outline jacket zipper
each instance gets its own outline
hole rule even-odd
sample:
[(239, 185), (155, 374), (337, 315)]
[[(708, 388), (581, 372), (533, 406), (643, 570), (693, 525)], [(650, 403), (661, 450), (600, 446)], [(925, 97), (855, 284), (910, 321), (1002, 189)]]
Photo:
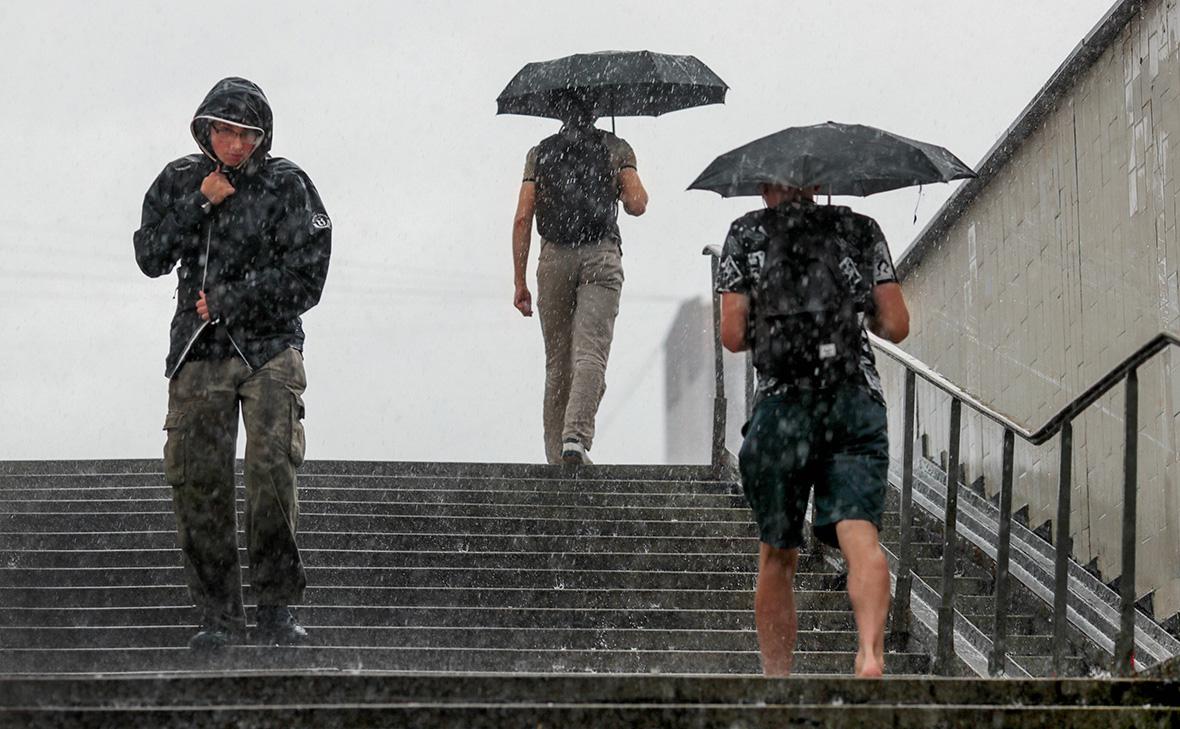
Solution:
[(254, 369), (227, 329), (226, 334), (230, 341), (249, 370), (253, 373)]
[(184, 362), (191, 348), (200, 334), (209, 323), (208, 321), (202, 321), (202, 323), (189, 339), (178, 360), (175, 366), (168, 374), (169, 378), (178, 371)]
[[(176, 365), (169, 374), (170, 376), (179, 370), (196, 340), (203, 331), (211, 322), (207, 321), (202, 321), (200, 326), (191, 336), (181, 353)], [(206, 227), (206, 251), (205, 264), (202, 275), (201, 291), (205, 291), (211, 250), (211, 242), (213, 223), (211, 219)], [(227, 337), (249, 370), (253, 373), (254, 369), (232, 336), (226, 329)]]

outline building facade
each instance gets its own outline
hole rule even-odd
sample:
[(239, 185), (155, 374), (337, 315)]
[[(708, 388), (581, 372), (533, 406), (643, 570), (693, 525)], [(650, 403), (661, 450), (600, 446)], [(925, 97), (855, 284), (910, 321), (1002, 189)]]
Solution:
[[(912, 332), (905, 349), (969, 392), (1029, 429), (1036, 429), (1160, 331), (1180, 332), (1180, 177), (1180, 11), (1177, 0), (1142, 0), (1118, 2), (1064, 63), (979, 166), (980, 177), (961, 187), (897, 263), (912, 315)], [(1180, 611), (1180, 353), (1173, 347), (1140, 368), (1137, 596), (1151, 596), (1156, 619), (1167, 620)], [(1120, 386), (1074, 420), (1071, 515), (1074, 557), (1109, 581), (1120, 576), (1125, 396)], [(1015, 509), (1026, 507), (1033, 528), (1055, 518), (1060, 456), (1056, 441), (1035, 449), (1017, 439)], [(969, 482), (982, 476), (989, 495), (999, 489), (1001, 429), (964, 410), (962, 454)], [(918, 387), (918, 419), (929, 457), (947, 448), (948, 408), (945, 398), (928, 388)], [(902, 375), (886, 357), (880, 365), (892, 405), (893, 434), (901, 434)]]

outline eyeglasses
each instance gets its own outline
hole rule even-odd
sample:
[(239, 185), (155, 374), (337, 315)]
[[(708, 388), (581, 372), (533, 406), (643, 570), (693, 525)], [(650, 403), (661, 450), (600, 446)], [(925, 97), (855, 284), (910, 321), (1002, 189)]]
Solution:
[(214, 122), (211, 125), (211, 130), (219, 136), (236, 138), (242, 142), (251, 146), (257, 144), (261, 139), (263, 135), (261, 131), (254, 129), (234, 127), (229, 125)]

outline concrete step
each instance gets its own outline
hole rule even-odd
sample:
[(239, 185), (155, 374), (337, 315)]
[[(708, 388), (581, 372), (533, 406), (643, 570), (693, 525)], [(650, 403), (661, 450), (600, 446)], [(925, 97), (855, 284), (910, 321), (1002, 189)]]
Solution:
[[(494, 491), (499, 490), (540, 491), (562, 490), (570, 492), (611, 493), (700, 493), (740, 495), (740, 490), (728, 482), (708, 479), (642, 478), (631, 473), (622, 478), (568, 478), (566, 472), (558, 470), (531, 476), (498, 475), (486, 476), (447, 474), (421, 475), (343, 475), (310, 473), (301, 468), (298, 478), (299, 488), (364, 488), (378, 490), (397, 490), (401, 489)], [(0, 494), (12, 490), (72, 489), (143, 488), (168, 489), (162, 473), (113, 474), (55, 474), (0, 475)], [(245, 480), (239, 472), (236, 477), (236, 485), (243, 489)]]
[[(428, 516), (432, 518), (471, 517), (502, 520), (513, 519), (570, 519), (604, 521), (639, 520), (653, 522), (743, 522), (749, 519), (749, 509), (744, 507), (677, 507), (657, 503), (644, 506), (583, 506), (510, 503), (342, 501), (310, 501), (300, 497), (300, 520), (317, 517), (372, 516), (377, 517)], [(0, 505), (0, 524), (9, 521), (16, 524), (36, 525), (46, 523), (50, 516), (82, 518), (91, 514), (95, 519), (122, 521), (150, 515), (164, 515), (170, 520), (174, 517), (171, 501), (158, 500), (147, 502), (18, 502), (10, 508)], [(244, 502), (239, 502), (239, 519), (244, 518)]]
[[(347, 486), (327, 487), (309, 487), (301, 483), (298, 489), (301, 504), (336, 503), (461, 503), (559, 505), (575, 508), (596, 507), (746, 508), (744, 496), (718, 493), (700, 493), (669, 490), (653, 493), (571, 491), (559, 489), (494, 489), (380, 489)], [(0, 490), (0, 513), (27, 511), (98, 511), (123, 509), (132, 510), (135, 505), (150, 505), (153, 510), (172, 510), (171, 486), (147, 487), (83, 487), (67, 489), (19, 489)], [(238, 489), (238, 505), (244, 504), (244, 489)]]
[[(994, 592), (994, 585), (992, 580), (985, 578), (965, 576), (956, 576), (954, 580), (956, 595), (956, 600), (961, 596), (991, 596)], [(941, 594), (942, 575), (919, 575), (937, 591)]]
[[(1049, 651), (1042, 654), (1030, 655), (1020, 640), (1013, 644), (1009, 654), (1011, 660), (1028, 672), (1031, 677), (1052, 677), (1056, 675), (1052, 668), (1052, 658)], [(1083, 657), (1075, 655), (1066, 655), (1064, 659), (1062, 676), (1081, 677), (1089, 675), (1090, 667)]]
[[(911, 542), (911, 548), (915, 557), (919, 559), (927, 558), (932, 559), (937, 559), (941, 557), (942, 551), (942, 546), (941, 542)], [(900, 546), (899, 537), (885, 533), (881, 533), (882, 538), (881, 543), (895, 555), (900, 554)]]
[[(992, 719), (990, 711), (1013, 706), (1015, 696), (1025, 705), (1046, 708), (1088, 708), (1096, 711), (1104, 707), (1136, 708), (1174, 705), (1175, 683), (1143, 679), (987, 679), (891, 676), (881, 681), (864, 681), (841, 675), (766, 678), (759, 676), (696, 676), (584, 674), (444, 674), (320, 672), (274, 674), (233, 672), (178, 675), (14, 677), (0, 678), (0, 707), (32, 706), (109, 708), (122, 707), (224, 707), (230, 702), (239, 707), (278, 706), (333, 702), (339, 705), (393, 704), (483, 706), (544, 703), (612, 706), (624, 704), (653, 710), (664, 705), (695, 705), (703, 711), (706, 706), (771, 707), (829, 706), (850, 708), (860, 706), (975, 707), (975, 721), (956, 724), (921, 722), (897, 726), (976, 726), (982, 713), (995, 726), (1028, 726), (1004, 723), (1002, 714)], [(719, 724), (692, 721), (655, 726), (760, 726), (746, 723)], [(802, 722), (789, 719), (773, 726), (791, 726)], [(1032, 726), (1076, 726), (1065, 722)], [(1171, 726), (1146, 722), (1139, 726)], [(629, 726), (633, 724), (601, 724), (605, 726)], [(474, 722), (466, 726), (488, 726)]]
[[(631, 649), (654, 650), (749, 651), (758, 649), (753, 628), (735, 630), (682, 630), (543, 627), (355, 626), (306, 624), (315, 646), (339, 648), (427, 648), (524, 649), (619, 650)], [(194, 625), (142, 626), (103, 628), (0, 628), (0, 643), (9, 649), (115, 648), (183, 647), (196, 630)], [(824, 635), (810, 631), (801, 641), (800, 649), (856, 652), (855, 632), (835, 632), (830, 643), (824, 643)]]
[[(377, 626), (363, 627), (305, 623), (316, 646), (368, 648), (372, 647), (461, 648), (494, 649), (648, 650), (757, 651), (757, 641), (753, 626), (738, 630), (694, 630), (537, 627), (497, 627), (473, 625), (468, 627)], [(5, 649), (120, 648), (171, 647), (184, 646), (196, 630), (195, 625), (145, 625), (107, 628), (0, 628), (0, 643)], [(857, 648), (856, 633), (852, 631), (826, 632), (805, 631), (800, 633), (798, 649), (810, 651), (820, 650), (854, 652)]]
[[(1044, 634), (1051, 631), (1051, 618), (1040, 614), (1024, 613), (1008, 614), (1007, 619), (1009, 636), (1022, 636), (1040, 634)], [(994, 637), (994, 613), (981, 614), (977, 613), (964, 613), (965, 617), (989, 637)]]
[[(417, 567), (362, 567), (328, 566), (308, 569), (308, 584), (346, 589), (362, 586), (367, 589), (382, 587), (537, 588), (576, 589), (737, 590), (748, 590), (754, 587), (755, 575), (751, 572), (690, 571), (686, 563), (679, 568), (668, 570), (577, 569), (563, 566), (533, 569), (512, 566), (456, 567), (421, 566)], [(183, 569), (177, 568), (19, 569), (0, 569), (0, 583), (10, 590), (57, 588), (131, 588), (184, 583)], [(822, 586), (819, 579), (811, 584)], [(248, 579), (248, 569), (242, 575)]]
[[(666, 514), (661, 518), (654, 514), (649, 518), (624, 518), (626, 514), (616, 513), (619, 519), (602, 519), (579, 515), (566, 510), (559, 517), (506, 517), (484, 514), (476, 507), (462, 513), (448, 514), (443, 510), (429, 514), (367, 515), (300, 513), (300, 528), (310, 531), (398, 533), (545, 534), (621, 536), (754, 537), (757, 533), (752, 521), (737, 518), (736, 509), (732, 518), (700, 521), (678, 521)], [(53, 513), (43, 514), (0, 515), (0, 533), (75, 532), (95, 531), (125, 532), (167, 530), (175, 527), (172, 512), (126, 513), (105, 512), (88, 514)]]
[(1013, 634), (1008, 643), (1008, 654), (1015, 655), (1049, 656), (1052, 652), (1055, 642), (1054, 636), (1050, 634), (1040, 634), (1030, 631), (1022, 631), (1018, 634)]
[[(706, 465), (595, 465), (578, 467), (529, 463), (469, 462), (361, 461), (308, 460), (301, 467), (300, 473), (345, 476), (433, 477), (437, 476), (494, 478), (499, 477), (546, 478), (567, 478), (573, 480), (590, 480), (632, 478), (647, 480), (670, 480), (679, 481), (708, 480), (716, 478), (716, 469)], [(161, 459), (100, 459), (96, 460), (25, 461), (20, 460), (0, 461), (0, 476), (42, 476), (147, 474), (162, 475)], [(241, 475), (244, 465), (239, 458), (235, 464), (236, 474)]]
[[(456, 587), (439, 586), (421, 587), (332, 587), (310, 586), (305, 593), (305, 603), (331, 605), (412, 606), (443, 605), (455, 606), (578, 607), (643, 609), (649, 607), (692, 609), (753, 609), (753, 591), (616, 589), (571, 589), (554, 585), (546, 588)], [(113, 588), (66, 587), (62, 588), (18, 588), (0, 587), (0, 608), (54, 606), (59, 607), (140, 607), (189, 604), (187, 588), (179, 584)], [(839, 592), (797, 591), (796, 604), (800, 609), (821, 610), (848, 608), (847, 595)], [(253, 603), (252, 590), (246, 589), (246, 603)]]
[[(167, 707), (145, 711), (120, 707), (109, 710), (65, 709), (18, 709), (10, 715), (28, 729), (68, 726), (99, 726), (95, 722), (113, 721), (124, 727), (157, 727), (161, 726), (214, 727), (232, 726), (242, 729), (260, 729), (264, 727), (430, 727), (464, 729), (471, 727), (561, 727), (571, 729), (617, 727), (640, 729), (661, 729), (665, 727), (738, 727), (754, 729), (802, 726), (820, 728), (894, 729), (898, 727), (951, 727), (970, 726), (979, 719), (979, 706), (924, 706), (801, 704), (779, 705), (699, 705), (695, 703), (657, 705), (582, 703), (557, 703), (542, 699), (520, 704), (404, 704), (326, 705), (301, 702), (256, 708), (236, 706), (218, 707)], [(1064, 727), (1106, 729), (1117, 727), (1171, 727), (1180, 719), (1180, 710), (1151, 707), (1036, 707), (1019, 705), (988, 707), (989, 719), (1001, 727)]]
[[(533, 627), (716, 630), (745, 630), (753, 627), (753, 612), (748, 608), (720, 609), (711, 607), (692, 609), (648, 607), (641, 610), (622, 608), (537, 608), (477, 606), (332, 606), (305, 604), (295, 608), (300, 620), (315, 625), (462, 627), (476, 626), (529, 628)], [(7, 609), (0, 613), (0, 626), (13, 628), (30, 627), (121, 627), (145, 625), (194, 626), (199, 618), (195, 609), (187, 604), (174, 606), (74, 608), (44, 607)], [(799, 610), (799, 631), (843, 631), (856, 629), (849, 610)], [(247, 609), (247, 616), (253, 620), (253, 609)]]
[[(12, 674), (53, 672), (58, 673), (260, 670), (314, 670), (318, 669), (384, 671), (613, 672), (693, 674), (710, 673), (760, 673), (758, 651), (720, 651), (523, 649), (425, 648), (395, 648), (313, 647), (279, 648), (242, 645), (212, 657), (194, 655), (187, 647), (104, 649), (5, 649), (6, 671)], [(854, 655), (848, 652), (799, 652), (795, 655), (795, 674), (846, 674), (852, 671)], [(889, 654), (886, 659), (887, 670), (901, 674), (925, 673), (930, 659), (924, 654)]]
[[(333, 587), (311, 586), (306, 593), (305, 604), (388, 606), (470, 606), (572, 608), (577, 607), (647, 609), (753, 609), (753, 591), (698, 589), (569, 588), (554, 585), (545, 587), (402, 587)], [(95, 607), (145, 607), (189, 604), (188, 590), (181, 585), (154, 585), (122, 588), (67, 587), (63, 588), (0, 588), (0, 608), (25, 608), (49, 605), (72, 608)], [(796, 607), (806, 610), (832, 610), (849, 609), (847, 594), (841, 592), (797, 591)], [(253, 591), (247, 586), (244, 593), (247, 604), (254, 603)]]
[[(590, 569), (597, 567), (627, 570), (672, 570), (738, 572), (754, 573), (757, 568), (756, 555), (727, 552), (711, 553), (699, 552), (679, 553), (624, 552), (514, 551), (504, 552), (403, 550), (334, 550), (300, 549), (302, 557), (309, 569), (325, 569), (329, 567), (359, 568), (422, 567), (448, 568), (515, 567)], [(167, 549), (42, 551), (38, 550), (0, 551), (0, 568), (32, 570), (164, 568), (181, 567), (182, 558), (178, 548)], [(249, 562), (245, 548), (239, 550), (239, 560), (244, 565)], [(13, 573), (9, 584), (16, 585), (20, 576)]]
[[(467, 526), (453, 524), (433, 532), (325, 531), (309, 528), (301, 519), (299, 533), (300, 549), (354, 549), (363, 551), (384, 550), (404, 551), (416, 549), (439, 551), (516, 551), (539, 552), (561, 551), (594, 553), (599, 552), (724, 552), (758, 555), (758, 541), (755, 535), (733, 536), (557, 534), (539, 528), (530, 533), (522, 532), (493, 534), (471, 533), (455, 530)], [(43, 550), (70, 551), (77, 549), (176, 549), (176, 532), (172, 525), (154, 530), (115, 532), (77, 531), (54, 531), (14, 534), (0, 533), (0, 551), (25, 550)], [(244, 543), (244, 535), (239, 532), (239, 543)]]
[[(932, 520), (928, 521), (923, 517), (916, 519), (912, 528), (911, 539), (912, 543), (938, 544), (940, 555), (943, 536), (941, 524)], [(883, 543), (900, 544), (900, 515), (895, 511), (886, 511), (883, 517), (883, 523), (880, 535)]]
[[(943, 563), (941, 552), (938, 556), (930, 558), (921, 557), (916, 560), (915, 567), (915, 572), (925, 578), (931, 577), (935, 578), (941, 577)], [(960, 553), (956, 563), (956, 574), (963, 576), (992, 578), (992, 570), (984, 568), (972, 562), (966, 562)]]

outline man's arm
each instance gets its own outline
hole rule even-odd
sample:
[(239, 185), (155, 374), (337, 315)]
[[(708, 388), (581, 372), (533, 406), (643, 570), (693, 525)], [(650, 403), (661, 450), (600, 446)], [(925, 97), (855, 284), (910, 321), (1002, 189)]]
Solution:
[(535, 182), (525, 180), (521, 185), (516, 212), (514, 218), (512, 238), (514, 277), (514, 305), (524, 317), (532, 316), (532, 297), (527, 285), (527, 265), (532, 233), (532, 223), (535, 210)]
[(724, 347), (730, 351), (735, 353), (747, 350), (749, 345), (746, 337), (748, 324), (749, 310), (749, 300), (748, 295), (739, 293), (721, 293), (721, 341)]
[(170, 272), (181, 257), (187, 252), (196, 251), (199, 245), (198, 234), (200, 224), (205, 214), (201, 206), (207, 201), (200, 189), (194, 189), (184, 194), (174, 196), (172, 189), (174, 170), (170, 165), (156, 179), (145, 195), (142, 209), (141, 226), (134, 234), (133, 239), (136, 261), (143, 273), (150, 277), (158, 277)]
[(875, 311), (865, 322), (872, 333), (894, 343), (901, 343), (909, 334), (909, 313), (899, 284), (892, 282), (875, 285), (872, 291)]
[(625, 167), (619, 171), (618, 178), (620, 189), (620, 199), (627, 214), (634, 216), (644, 215), (648, 201), (648, 194), (643, 185), (635, 168), (631, 167)]

